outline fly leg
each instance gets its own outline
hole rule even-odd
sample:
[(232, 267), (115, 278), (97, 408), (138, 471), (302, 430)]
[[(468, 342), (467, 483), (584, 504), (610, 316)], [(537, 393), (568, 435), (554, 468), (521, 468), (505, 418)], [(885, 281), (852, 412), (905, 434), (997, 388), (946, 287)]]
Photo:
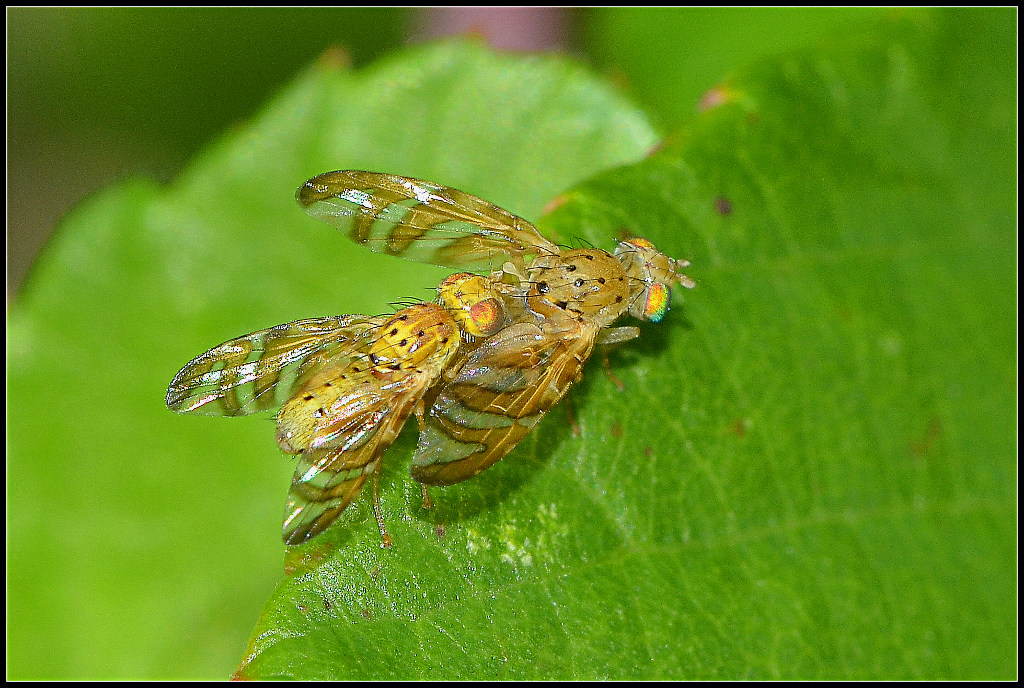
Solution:
[(372, 493), (374, 514), (377, 521), (382, 541), (382, 547), (389, 548), (392, 546), (392, 540), (387, 532), (382, 512), (379, 501), (379, 482), (381, 467), (383, 462), (379, 460), (374, 469), (373, 476)]
[(613, 346), (639, 337), (640, 331), (637, 327), (627, 326), (602, 330), (596, 342), (601, 348), (602, 362), (605, 373), (621, 392), (625, 390), (625, 384), (614, 373), (611, 366), (609, 355)]
[[(414, 410), (421, 435), (425, 430), (425, 404), (423, 399), (420, 399)], [(423, 497), (422, 508), (426, 510), (430, 509), (433, 505), (429, 493), (428, 487), (425, 483), (421, 483), (421, 488)]]

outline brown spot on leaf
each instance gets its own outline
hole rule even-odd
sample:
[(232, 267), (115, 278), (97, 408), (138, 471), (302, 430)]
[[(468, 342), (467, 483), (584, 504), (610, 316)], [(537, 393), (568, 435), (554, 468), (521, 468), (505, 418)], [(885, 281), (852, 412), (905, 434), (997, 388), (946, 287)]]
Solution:
[(921, 457), (931, 452), (937, 440), (941, 433), (941, 424), (938, 418), (934, 417), (930, 421), (928, 427), (922, 436), (911, 440), (909, 443), (909, 450), (912, 456)]
[(569, 199), (569, 195), (565, 193), (557, 195), (546, 204), (542, 211), (542, 215), (546, 215), (556, 210), (567, 203)]
[(620, 242), (635, 238), (635, 234), (624, 227), (621, 227), (616, 231), (615, 236), (616, 240)]
[(287, 576), (298, 575), (315, 568), (325, 560), (334, 550), (334, 546), (328, 542), (323, 542), (315, 547), (289, 547), (285, 553), (284, 569)]
[(651, 157), (655, 155), (664, 149), (666, 144), (666, 140), (662, 139), (649, 148), (645, 153), (645, 157)]
[(697, 104), (697, 111), (704, 112), (728, 103), (734, 100), (736, 95), (731, 89), (724, 85), (719, 85), (710, 89), (703, 94)]
[(317, 66), (325, 70), (334, 71), (338, 71), (350, 68), (352, 64), (352, 57), (350, 52), (345, 48), (340, 45), (331, 45), (321, 53), (317, 61)]

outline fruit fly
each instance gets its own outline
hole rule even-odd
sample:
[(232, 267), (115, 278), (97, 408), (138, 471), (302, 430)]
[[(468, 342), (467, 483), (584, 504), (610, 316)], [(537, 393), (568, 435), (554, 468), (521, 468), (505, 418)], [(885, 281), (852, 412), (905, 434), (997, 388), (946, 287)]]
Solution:
[(694, 282), (681, 272), (690, 263), (668, 257), (643, 238), (621, 241), (612, 253), (597, 249), (563, 249), (544, 238), (531, 223), (473, 195), (431, 182), (386, 174), (358, 171), (338, 171), (315, 176), (298, 189), (296, 199), (309, 214), (347, 233), (352, 240), (378, 252), (462, 270), (492, 270), (490, 284), (510, 285), (495, 297), (502, 307), (501, 321), (494, 331), (451, 356), (435, 386), (412, 462), (412, 476), (425, 485), (449, 485), (471, 478), (503, 458), (581, 378), (583, 367), (597, 344), (612, 345), (639, 337), (638, 327), (611, 327), (626, 312), (638, 319), (658, 323), (669, 309), (673, 284), (693, 288)]
[(392, 315), (371, 317), (352, 315), (301, 320), (254, 332), (224, 343), (196, 357), (179, 371), (168, 388), (165, 404), (176, 412), (220, 416), (240, 416), (278, 408), (276, 442), (284, 452), (297, 456), (298, 462), (288, 496), (283, 528), (284, 542), (296, 546), (325, 530), (352, 501), (369, 475), (373, 476), (373, 509), (385, 547), (390, 544), (376, 493), (382, 456), (412, 414), (424, 425), (424, 396), (456, 355), (462, 343), (496, 332), (504, 321), (502, 306), (488, 278), (465, 273), (449, 277), (438, 287), (438, 303), (419, 303), (402, 309)]

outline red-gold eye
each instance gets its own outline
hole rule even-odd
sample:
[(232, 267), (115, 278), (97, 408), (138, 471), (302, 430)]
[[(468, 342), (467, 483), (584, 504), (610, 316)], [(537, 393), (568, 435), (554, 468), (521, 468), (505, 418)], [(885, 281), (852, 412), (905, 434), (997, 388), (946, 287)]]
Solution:
[(469, 308), (469, 318), (477, 331), (472, 334), (476, 336), (488, 336), (497, 332), (503, 324), (503, 310), (499, 301), (493, 298), (489, 298), (474, 304)]

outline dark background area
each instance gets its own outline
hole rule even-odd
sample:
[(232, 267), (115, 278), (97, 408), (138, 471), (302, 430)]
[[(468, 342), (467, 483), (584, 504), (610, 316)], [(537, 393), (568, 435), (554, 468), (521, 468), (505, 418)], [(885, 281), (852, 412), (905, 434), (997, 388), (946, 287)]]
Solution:
[(227, 128), (255, 113), (272, 94), (329, 49), (356, 68), (409, 42), (474, 30), (491, 43), (507, 49), (555, 49), (565, 43), (564, 13), (559, 10), (259, 9), (100, 8), (14, 8), (8, 10), (8, 299), (17, 293), (33, 261), (62, 215), (89, 193), (121, 177), (142, 173), (169, 182), (194, 153)]

